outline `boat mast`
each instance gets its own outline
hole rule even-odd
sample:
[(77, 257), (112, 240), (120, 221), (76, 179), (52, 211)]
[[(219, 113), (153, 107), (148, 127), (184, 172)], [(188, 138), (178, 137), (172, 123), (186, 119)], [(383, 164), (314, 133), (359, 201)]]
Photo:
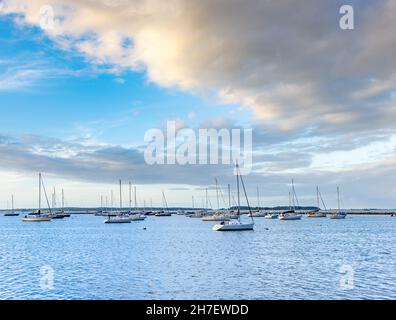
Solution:
[(296, 210), (296, 205), (297, 199), (294, 186), (294, 179), (292, 179), (292, 198), (293, 210)]
[(231, 208), (231, 188), (229, 183), (228, 186), (228, 197), (229, 207), (229, 211)]
[(257, 186), (257, 209), (260, 210), (260, 201), (259, 190), (259, 186)]
[(194, 211), (195, 207), (194, 196), (192, 194), (192, 208)]
[(11, 201), (11, 206), (13, 212), (14, 210), (14, 197), (12, 194)]
[(131, 212), (132, 210), (132, 205), (131, 190), (131, 183), (129, 180), (129, 208)]
[(208, 188), (206, 188), (206, 199), (205, 208), (207, 212), (208, 209)]
[(240, 219), (240, 198), (239, 183), (239, 179), (238, 162), (236, 165), (236, 170), (237, 186), (238, 208), (237, 212), (238, 216), (238, 219)]
[(338, 211), (340, 211), (340, 201), (339, 192), (339, 188), (337, 185), (337, 197), (338, 207)]
[(62, 189), (62, 210), (64, 211), (65, 204), (64, 197), (64, 189)]
[(244, 194), (248, 208), (250, 217), (253, 223), (254, 223), (253, 217), (252, 214), (251, 208), (247, 194), (244, 182), (241, 174), (239, 170), (239, 167), (238, 169), (240, 178), (242, 186), (244, 193)]
[(119, 180), (120, 198), (120, 211), (122, 211), (122, 184), (121, 180)]
[(316, 186), (317, 200), (317, 207), (320, 211), (320, 207), (319, 194), (319, 190), (318, 186)]
[(289, 210), (291, 210), (291, 193), (289, 190)]
[(219, 193), (218, 186), (218, 182), (217, 178), (215, 178), (216, 188), (217, 205), (217, 209), (220, 209), (219, 200)]
[(39, 209), (38, 213), (40, 214), (41, 210), (41, 173), (39, 173)]
[(134, 188), (134, 194), (135, 206), (135, 210), (137, 210), (137, 189), (135, 185)]

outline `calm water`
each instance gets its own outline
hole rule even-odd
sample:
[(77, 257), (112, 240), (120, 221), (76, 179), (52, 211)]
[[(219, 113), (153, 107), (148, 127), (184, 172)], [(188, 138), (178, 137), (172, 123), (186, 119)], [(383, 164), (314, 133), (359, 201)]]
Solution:
[[(388, 216), (348, 216), (346, 220), (314, 219), (305, 218), (301, 221), (282, 221), (257, 218), (255, 232), (222, 233), (211, 231), (213, 222), (206, 222), (181, 216), (165, 217), (148, 217), (146, 221), (120, 225), (104, 225), (102, 217), (82, 215), (47, 223), (22, 223), (18, 217), (0, 217), (0, 299), (396, 299), (396, 219)], [(339, 283), (345, 276), (340, 269), (344, 264), (353, 267), (353, 289), (343, 290)], [(53, 270), (53, 288), (43, 285), (43, 279), (40, 275), (43, 266), (50, 266)]]

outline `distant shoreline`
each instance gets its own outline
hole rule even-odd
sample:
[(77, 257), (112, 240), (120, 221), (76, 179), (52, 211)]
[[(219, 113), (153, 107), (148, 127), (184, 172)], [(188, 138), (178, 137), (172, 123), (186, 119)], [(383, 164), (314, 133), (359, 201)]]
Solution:
[[(340, 209), (350, 215), (396, 215), (396, 209)], [(101, 211), (112, 211), (129, 210), (129, 208), (102, 208), (64, 208), (64, 211), (71, 214), (94, 214)], [(252, 211), (262, 210), (263, 211), (274, 212), (279, 212), (289, 210), (289, 207), (275, 207), (271, 208), (267, 207), (261, 208), (251, 208)], [(173, 207), (167, 209), (173, 213), (175, 213), (178, 211), (184, 211), (186, 212), (208, 210), (203, 208), (191, 208)], [(299, 207), (295, 210), (303, 214), (306, 213), (311, 212), (317, 209), (316, 207)], [(164, 208), (132, 208), (132, 210), (143, 211), (153, 211), (164, 210)], [(25, 213), (37, 211), (37, 209), (27, 208), (29, 209), (14, 209), (15, 212)], [(330, 209), (326, 210), (319, 210), (329, 215), (338, 211), (337, 209)], [(241, 210), (242, 214), (247, 214), (249, 209), (244, 207)], [(0, 209), (0, 213), (5, 213), (13, 210), (9, 209)], [(61, 210), (60, 208), (55, 208), (54, 211)], [(43, 212), (49, 211), (44, 209)], [(224, 208), (219, 210), (225, 210)], [(235, 210), (233, 207), (231, 210)]]

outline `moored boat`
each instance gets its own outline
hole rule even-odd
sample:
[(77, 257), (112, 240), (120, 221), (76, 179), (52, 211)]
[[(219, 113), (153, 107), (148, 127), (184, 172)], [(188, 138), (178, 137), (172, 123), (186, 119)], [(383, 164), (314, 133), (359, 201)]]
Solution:
[(4, 214), (5, 217), (10, 217), (19, 216), (19, 213), (14, 211), (14, 196), (12, 195), (11, 203), (12, 203), (11, 207), (11, 211), (9, 211), (5, 213)]
[(228, 216), (222, 213), (216, 213), (212, 215), (207, 215), (202, 217), (202, 221), (228, 221), (231, 219)]
[[(40, 172), (39, 174), (39, 208), (37, 212), (26, 215), (22, 218), (23, 223), (24, 222), (44, 222), (51, 221), (51, 219), (48, 214), (42, 214), (41, 209), (41, 191), (42, 187), (43, 187), (45, 195), (46, 195), (44, 185), (42, 181), (42, 176)], [(51, 208), (50, 210), (48, 199), (47, 200), (48, 206), (51, 214)]]
[(326, 207), (320, 193), (319, 188), (320, 187), (316, 186), (317, 208), (317, 209), (313, 211), (307, 213), (307, 217), (312, 218), (324, 218), (327, 216), (326, 213), (321, 211), (320, 208), (320, 200), (322, 200), (322, 203), (326, 211)]
[(264, 218), (267, 219), (277, 219), (279, 215), (280, 214), (274, 213), (267, 213)]
[(340, 205), (340, 200), (339, 191), (339, 187), (337, 187), (337, 195), (338, 211), (335, 213), (331, 214), (330, 219), (345, 219), (347, 215), (346, 212), (342, 211), (341, 212)]
[(301, 214), (298, 214), (294, 211), (296, 210), (291, 210), (283, 212), (278, 216), (279, 221), (280, 220), (301, 220), (302, 216)]
[(252, 216), (256, 218), (259, 217), (265, 217), (267, 214), (263, 211), (259, 210), (261, 211), (252, 212)]
[(113, 216), (109, 214), (107, 219), (103, 222), (106, 224), (110, 224), (127, 223), (131, 223), (131, 221), (129, 217), (129, 215), (122, 211), (122, 182), (123, 181), (119, 180), (119, 189), (120, 211), (115, 214), (117, 215)]
[[(212, 229), (215, 231), (246, 231), (250, 230), (250, 231), (254, 230), (254, 222), (247, 195), (244, 183), (242, 177), (240, 173), (238, 164), (236, 164), (237, 191), (238, 200), (237, 219), (231, 219), (228, 221), (223, 221), (219, 223), (214, 225)], [(251, 222), (245, 222), (241, 221), (240, 206), (240, 195), (239, 184), (240, 180), (242, 185), (244, 193), (249, 210), (250, 214)]]
[(289, 206), (290, 210), (286, 211), (283, 212), (278, 215), (278, 219), (281, 220), (288, 221), (297, 220), (301, 220), (302, 216), (301, 214), (297, 214), (296, 209), (296, 203), (299, 206), (297, 197), (294, 186), (294, 181), (292, 178), (291, 187), (291, 192), (289, 192)]

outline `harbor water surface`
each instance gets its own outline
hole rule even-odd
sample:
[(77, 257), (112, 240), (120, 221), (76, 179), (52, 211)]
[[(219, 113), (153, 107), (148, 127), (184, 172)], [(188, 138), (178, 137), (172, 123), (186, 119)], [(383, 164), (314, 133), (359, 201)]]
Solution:
[(304, 218), (300, 221), (282, 221), (257, 218), (254, 231), (224, 233), (212, 231), (212, 223), (182, 216), (162, 217), (148, 217), (145, 221), (128, 224), (104, 225), (102, 216), (74, 215), (70, 218), (43, 223), (22, 223), (19, 217), (0, 217), (0, 299), (396, 299), (396, 219), (389, 216), (350, 215), (344, 220), (333, 220), (326, 218)]

